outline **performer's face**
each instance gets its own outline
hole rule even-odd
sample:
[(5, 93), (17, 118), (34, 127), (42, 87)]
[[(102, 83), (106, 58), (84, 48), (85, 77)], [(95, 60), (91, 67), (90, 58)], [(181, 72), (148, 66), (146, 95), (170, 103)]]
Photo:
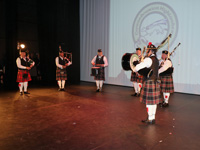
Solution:
[(167, 57), (167, 54), (162, 53), (164, 54), (162, 54), (162, 58), (164, 61)]
[(103, 53), (102, 52), (98, 52), (98, 56), (102, 56)]
[(26, 53), (25, 52), (21, 52), (21, 57), (24, 57), (22, 58), (26, 57)]
[(153, 51), (149, 50), (148, 49), (147, 54), (148, 57), (151, 56), (152, 52)]
[(64, 53), (60, 53), (60, 56), (63, 57), (64, 57)]
[(140, 50), (136, 50), (136, 54), (140, 56), (141, 55), (141, 51)]

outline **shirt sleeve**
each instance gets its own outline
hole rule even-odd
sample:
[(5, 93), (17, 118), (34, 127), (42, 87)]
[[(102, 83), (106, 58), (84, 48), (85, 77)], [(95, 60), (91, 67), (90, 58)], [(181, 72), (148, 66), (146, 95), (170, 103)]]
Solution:
[(152, 64), (152, 59), (150, 58), (145, 58), (143, 62), (142, 62), (137, 65), (136, 66), (134, 72), (138, 72), (140, 70), (146, 67), (149, 68)]
[(91, 63), (95, 63), (96, 57), (98, 56), (96, 56), (92, 59)]
[(158, 71), (159, 74), (165, 71), (170, 67), (172, 66), (172, 64), (170, 60), (166, 60), (164, 63), (164, 64)]
[(108, 66), (108, 62), (106, 57), (104, 55), (104, 67), (107, 67)]
[(60, 58), (56, 57), (55, 62), (57, 67), (61, 69), (63, 69), (62, 65), (59, 64), (59, 59)]
[(22, 66), (21, 63), (21, 62), (20, 58), (17, 58), (16, 63), (18, 68), (21, 69), (26, 69), (26, 66)]

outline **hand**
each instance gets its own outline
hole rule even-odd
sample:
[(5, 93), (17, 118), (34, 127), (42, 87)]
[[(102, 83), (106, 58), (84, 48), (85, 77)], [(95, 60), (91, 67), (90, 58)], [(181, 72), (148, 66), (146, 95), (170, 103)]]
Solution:
[(33, 64), (31, 64), (30, 66), (32, 69), (33, 65)]
[(26, 67), (27, 70), (30, 70), (32, 68), (30, 67)]
[(93, 61), (92, 63), (93, 67), (95, 64)]
[(63, 65), (62, 68), (65, 69), (66, 67), (67, 66)]

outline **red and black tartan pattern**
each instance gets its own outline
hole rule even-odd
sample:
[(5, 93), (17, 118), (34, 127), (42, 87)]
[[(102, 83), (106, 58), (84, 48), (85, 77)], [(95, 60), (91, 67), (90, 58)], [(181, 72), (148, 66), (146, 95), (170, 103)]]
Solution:
[(132, 71), (131, 76), (131, 77), (130, 81), (135, 82), (137, 82), (137, 78), (138, 78), (135, 72)]
[(66, 69), (62, 69), (58, 68), (56, 70), (56, 80), (67, 80), (67, 73)]
[(94, 80), (104, 80), (105, 82), (105, 74), (104, 67), (101, 67), (99, 70), (99, 74), (95, 76), (94, 75)]
[[(30, 71), (28, 70), (22, 70), (18, 69), (17, 79), (16, 82), (27, 82), (33, 80), (31, 78)], [(23, 78), (24, 73), (25, 74), (28, 74), (27, 78)]]
[(169, 93), (173, 93), (174, 91), (173, 77), (171, 76), (160, 76), (161, 84), (160, 88), (161, 86), (161, 92)]
[(142, 75), (138, 75), (137, 82), (138, 83), (143, 83), (143, 76)]
[(141, 92), (140, 101), (148, 105), (152, 105), (161, 103), (162, 101), (160, 91), (160, 83), (157, 82), (152, 80), (147, 80), (143, 82), (143, 86)]

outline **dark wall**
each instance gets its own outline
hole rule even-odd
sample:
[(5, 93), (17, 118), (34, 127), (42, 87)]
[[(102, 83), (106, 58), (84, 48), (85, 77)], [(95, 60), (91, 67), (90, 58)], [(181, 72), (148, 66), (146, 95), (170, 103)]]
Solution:
[(0, 63), (6, 57), (5, 65), (6, 63), (6, 83), (7, 87), (12, 88), (17, 88), (16, 77), (17, 72), (16, 61), (17, 56), (18, 58), (17, 43), (18, 41), (24, 43), (28, 49), (32, 52), (39, 52), (41, 61), (41, 68), (42, 80), (41, 84), (56, 84), (55, 75), (55, 57), (58, 56), (58, 47), (59, 43), (64, 43), (63, 48), (69, 52), (73, 52), (73, 64), (68, 69), (68, 80), (72, 83), (79, 83), (80, 79), (80, 50), (79, 19), (79, 0), (55, 0), (51, 1), (43, 0), (0, 0), (0, 7), (1, 13), (0, 18), (5, 21), (0, 23), (0, 45), (1, 43), (0, 52)]

